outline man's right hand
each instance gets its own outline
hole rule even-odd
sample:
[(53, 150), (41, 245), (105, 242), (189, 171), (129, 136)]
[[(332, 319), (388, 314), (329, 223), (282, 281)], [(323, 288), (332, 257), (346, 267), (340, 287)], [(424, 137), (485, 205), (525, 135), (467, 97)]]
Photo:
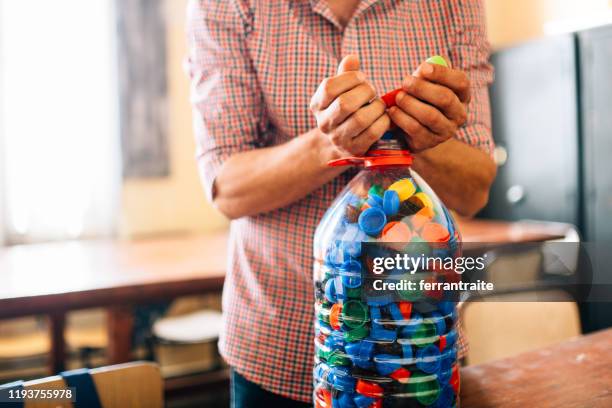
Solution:
[(340, 62), (337, 75), (323, 80), (310, 102), (310, 108), (316, 118), (319, 131), (327, 136), (332, 145), (339, 150), (342, 155), (351, 155), (358, 156), (363, 154), (389, 129), (390, 120), (385, 111), (385, 104), (379, 99), (373, 86), (367, 81), (364, 73), (359, 70), (359, 59), (354, 55), (348, 55)]

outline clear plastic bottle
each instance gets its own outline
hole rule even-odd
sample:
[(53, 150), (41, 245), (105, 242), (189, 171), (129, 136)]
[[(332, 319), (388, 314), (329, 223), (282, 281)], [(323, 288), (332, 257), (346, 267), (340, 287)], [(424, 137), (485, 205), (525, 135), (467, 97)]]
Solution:
[(317, 228), (314, 245), (315, 331), (314, 403), (316, 408), (439, 407), (459, 407), (459, 375), (457, 359), (456, 303), (439, 290), (418, 290), (418, 282), (457, 281), (460, 276), (434, 262), (409, 273), (402, 271), (389, 272), (386, 279), (411, 280), (417, 285), (417, 290), (374, 291), (374, 281), (382, 277), (372, 272), (374, 256), (391, 257), (398, 255), (429, 260), (460, 256), (461, 240), (453, 218), (430, 187), (410, 167), (413, 158), (389, 131), (364, 157), (339, 160), (336, 165), (363, 165), (363, 169), (347, 186), (331, 206)]

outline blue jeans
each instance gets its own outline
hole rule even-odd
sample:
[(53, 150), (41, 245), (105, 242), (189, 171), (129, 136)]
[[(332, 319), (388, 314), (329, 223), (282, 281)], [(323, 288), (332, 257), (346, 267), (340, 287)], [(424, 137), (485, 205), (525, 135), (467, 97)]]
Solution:
[(298, 401), (286, 398), (263, 389), (258, 385), (248, 380), (232, 369), (230, 379), (231, 408), (312, 408), (313, 404)]

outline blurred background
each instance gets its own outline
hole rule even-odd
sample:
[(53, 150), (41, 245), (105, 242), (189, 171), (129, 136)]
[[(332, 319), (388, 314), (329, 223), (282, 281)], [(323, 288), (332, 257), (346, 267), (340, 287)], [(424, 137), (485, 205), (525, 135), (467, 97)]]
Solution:
[[(0, 243), (4, 244), (0, 257), (0, 333), (0, 382), (49, 375), (56, 368), (92, 367), (131, 358), (158, 360), (166, 381), (168, 406), (190, 406), (212, 401), (226, 407), (227, 373), (215, 350), (220, 304), (219, 281), (198, 281), (191, 291), (173, 281), (165, 295), (151, 289), (150, 302), (136, 294), (143, 287), (140, 265), (150, 265), (165, 286), (164, 275), (188, 273), (189, 266), (221, 257), (222, 252), (198, 259), (198, 244), (214, 246), (223, 238), (229, 223), (206, 201), (196, 172), (187, 79), (181, 64), (186, 53), (185, 18), (186, 0), (30, 0), (0, 0)], [(529, 219), (573, 225), (584, 241), (612, 240), (612, 180), (608, 155), (612, 150), (612, 75), (612, 0), (486, 0), (486, 16), (497, 76), (491, 92), (499, 174), (489, 204), (479, 217), (512, 221)], [(47, 305), (35, 297), (57, 284), (66, 294), (86, 286), (86, 282), (54, 282), (68, 269), (94, 271), (111, 258), (108, 268), (119, 268), (117, 280), (128, 279), (135, 296), (128, 309), (86, 308), (99, 303), (79, 300), (77, 311), (71, 311), (69, 296), (64, 308), (48, 315), (39, 311)], [(562, 337), (612, 326), (612, 313), (603, 305), (584, 305), (559, 312), (566, 318)], [(120, 340), (109, 340), (108, 326), (127, 331), (131, 345), (128, 351)], [(474, 364), (511, 353), (500, 349), (473, 356)], [(58, 356), (52, 350), (65, 334), (65, 347)], [(468, 329), (476, 335), (485, 329), (474, 322)], [(104, 280), (95, 286), (107, 291), (114, 283)], [(25, 316), (24, 305), (32, 305), (33, 315)], [(520, 352), (543, 343), (522, 344)], [(79, 246), (93, 239), (102, 246)], [(215, 266), (222, 269), (224, 259), (214, 259)], [(25, 298), (29, 303), (15, 303), (17, 298)], [(133, 276), (123, 270), (139, 269)], [(60, 266), (45, 263), (55, 258)], [(185, 255), (174, 264), (176, 253)]]

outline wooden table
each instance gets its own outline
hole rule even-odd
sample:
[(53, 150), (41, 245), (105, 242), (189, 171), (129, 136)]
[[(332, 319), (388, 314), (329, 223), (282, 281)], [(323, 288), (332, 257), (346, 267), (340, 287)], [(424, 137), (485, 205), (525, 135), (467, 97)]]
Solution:
[(225, 274), (227, 243), (227, 233), (208, 236), (187, 236), (131, 242), (113, 241), (83, 241), (15, 246), (0, 250), (0, 318), (7, 318), (46, 313), (50, 318), (51, 351), (51, 373), (63, 370), (65, 357), (64, 344), (65, 314), (71, 310), (98, 307), (108, 308), (109, 358), (111, 364), (129, 361), (133, 321), (132, 308), (134, 304), (218, 291), (222, 289)]
[(612, 328), (593, 334), (579, 337), (553, 346), (488, 363), (464, 368), (461, 373), (461, 406), (468, 408), (517, 408), (534, 407), (545, 408), (549, 407), (578, 408), (612, 408)]
[[(50, 363), (52, 372), (62, 371), (65, 359), (64, 342), (65, 314), (71, 310), (98, 307), (108, 308), (109, 356), (110, 363), (129, 362), (133, 320), (132, 305), (221, 290), (225, 274), (227, 246), (227, 233), (222, 233), (211, 236), (185, 236), (129, 242), (115, 241), (84, 241), (15, 246), (0, 250), (0, 319), (46, 313), (50, 318), (52, 349)], [(541, 241), (563, 236), (563, 225), (458, 220), (465, 242), (514, 242)]]

